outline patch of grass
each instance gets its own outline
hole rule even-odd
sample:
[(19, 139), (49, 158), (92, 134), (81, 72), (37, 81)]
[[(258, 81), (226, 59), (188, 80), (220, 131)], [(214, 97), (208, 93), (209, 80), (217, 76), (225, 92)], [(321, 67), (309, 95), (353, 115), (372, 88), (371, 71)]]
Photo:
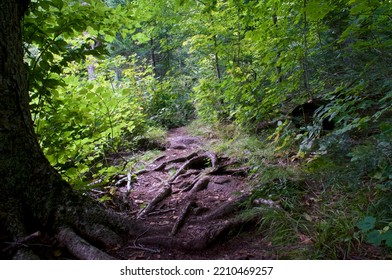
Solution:
[(290, 247), (289, 254), (280, 253), (280, 258), (332, 259), (345, 259), (354, 257), (362, 241), (355, 228), (362, 210), (366, 204), (366, 198), (363, 194), (355, 193), (342, 186), (320, 190), (318, 184), (302, 186), (296, 182), (288, 182), (283, 183), (269, 184), (254, 190), (252, 200), (259, 197), (271, 199), (279, 204), (282, 208), (266, 208), (262, 216), (259, 229), (266, 240), (273, 246), (277, 246), (284, 250)]
[(156, 159), (162, 152), (163, 151), (159, 150), (153, 149), (155, 150), (149, 150), (145, 152), (139, 157), (139, 161), (144, 162), (150, 162)]
[[(373, 144), (354, 145), (351, 138), (338, 139), (339, 145), (328, 145), (326, 153), (310, 152), (303, 158), (291, 157), (293, 152), (288, 144), (283, 149), (278, 141), (271, 141), (268, 135), (251, 135), (233, 125), (211, 125), (205, 126), (201, 123), (194, 123), (191, 131), (203, 136), (208, 135), (208, 148), (237, 160), (251, 168), (251, 175), (248, 183), (253, 187), (252, 195), (243, 214), (248, 215), (255, 211), (252, 202), (259, 198), (274, 201), (280, 208), (265, 208), (258, 223), (260, 232), (267, 243), (277, 250), (278, 259), (338, 259), (367, 258), (378, 255), (374, 253), (368, 254), (368, 250), (377, 252), (378, 248), (364, 244), (364, 240), (357, 227), (358, 222), (366, 215), (372, 202), (381, 192), (386, 198), (385, 182), (390, 170), (385, 163), (390, 157), (385, 160), (378, 155), (386, 154), (387, 149), (378, 151)], [(377, 190), (378, 185), (384, 186), (383, 191)], [(387, 146), (384, 138), (382, 147)], [(370, 208), (377, 208), (376, 204)]]
[(155, 143), (157, 147), (164, 147), (166, 143), (166, 137), (167, 133), (165, 129), (158, 127), (151, 127), (145, 132), (144, 136), (149, 142), (154, 143)]
[(165, 142), (165, 138), (167, 133), (165, 129), (158, 127), (150, 127), (146, 132), (144, 135), (144, 136), (152, 141), (158, 141)]
[(272, 246), (286, 246), (296, 244), (300, 241), (299, 238), (298, 222), (291, 217), (285, 210), (279, 209), (269, 208), (264, 211), (262, 219), (260, 222), (259, 230), (263, 233), (264, 237), (269, 241)]
[(144, 135), (139, 136), (134, 139), (134, 150), (144, 151), (156, 149), (164, 149), (164, 148), (166, 144), (166, 130), (163, 129), (159, 127), (150, 127), (147, 131), (142, 134)]
[(310, 206), (308, 210), (309, 220), (309, 232), (314, 242), (314, 248), (311, 257), (317, 259), (343, 259), (352, 258), (352, 253), (354, 247), (361, 245), (361, 241), (355, 229), (357, 223), (361, 212), (366, 206), (366, 198), (363, 193), (357, 192), (353, 192), (353, 189), (346, 186), (338, 185), (327, 187), (315, 184), (310, 186), (309, 196)]
[(274, 147), (268, 144), (265, 140), (265, 138), (255, 135), (251, 135), (244, 130), (234, 124), (205, 124), (197, 120), (191, 123), (188, 127), (188, 132), (196, 136), (201, 136), (207, 139), (206, 146), (208, 146), (206, 149), (212, 150), (216, 152), (238, 160), (245, 163), (249, 162), (249, 165), (255, 166), (263, 161), (271, 161), (274, 155)]
[(133, 153), (130, 159), (129, 158), (128, 168), (134, 171), (144, 169), (150, 162), (154, 160), (162, 153), (162, 149), (166, 144), (166, 130), (156, 127), (151, 127), (140, 137), (135, 140), (139, 143), (137, 145), (139, 152)]

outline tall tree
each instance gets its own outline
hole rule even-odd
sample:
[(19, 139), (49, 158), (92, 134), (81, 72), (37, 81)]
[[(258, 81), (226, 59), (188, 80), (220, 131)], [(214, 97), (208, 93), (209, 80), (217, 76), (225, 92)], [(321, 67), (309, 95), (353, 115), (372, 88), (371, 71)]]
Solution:
[(142, 229), (130, 221), (126, 222), (113, 214), (105, 211), (84, 197), (76, 194), (51, 166), (43, 154), (34, 133), (33, 124), (30, 114), (26, 72), (23, 57), (21, 21), (30, 1), (0, 0), (0, 191), (0, 214), (1, 236), (5, 236), (13, 244), (8, 248), (11, 254), (6, 256), (18, 259), (29, 259), (36, 258), (35, 253), (21, 243), (34, 232), (45, 232), (54, 236), (75, 255), (80, 258), (91, 259), (107, 259), (111, 257), (83, 240), (80, 236), (109, 247), (114, 246), (122, 240), (115, 232), (125, 232), (129, 234), (140, 234)]

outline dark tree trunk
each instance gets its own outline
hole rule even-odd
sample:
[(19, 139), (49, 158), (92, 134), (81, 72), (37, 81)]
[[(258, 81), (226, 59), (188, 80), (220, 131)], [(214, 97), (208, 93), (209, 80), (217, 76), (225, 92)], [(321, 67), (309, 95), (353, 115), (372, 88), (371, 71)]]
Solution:
[(313, 96), (311, 92), (309, 81), (309, 71), (308, 50), (308, 40), (307, 36), (308, 30), (308, 24), (306, 10), (307, 5), (307, 1), (305, 0), (303, 2), (303, 6), (304, 10), (303, 15), (304, 26), (303, 29), (303, 41), (304, 39), (303, 46), (304, 50), (303, 57), (302, 61), (303, 75), (304, 88), (310, 100), (312, 100)]
[[(276, 72), (277, 78), (276, 83), (279, 84), (283, 82), (282, 73), (282, 68), (279, 61), (281, 56), (281, 52), (279, 50), (277, 53), (277, 61)], [(272, 18), (274, 26), (277, 30), (278, 26), (278, 17), (276, 13), (274, 13)], [(278, 30), (277, 31), (278, 33)]]
[(34, 231), (46, 232), (54, 236), (77, 256), (83, 258), (111, 258), (99, 250), (90, 250), (93, 246), (83, 247), (88, 243), (73, 233), (77, 233), (84, 237), (108, 246), (113, 246), (119, 239), (117, 235), (109, 229), (120, 230), (130, 233), (135, 229), (135, 235), (142, 230), (131, 223), (122, 223), (118, 217), (103, 210), (85, 198), (73, 192), (72, 188), (62, 180), (58, 173), (53, 169), (45, 157), (38, 143), (34, 130), (29, 108), (29, 97), (27, 87), (26, 70), (23, 61), (22, 34), (20, 21), (27, 7), (28, 1), (0, 0), (0, 233), (1, 249), (5, 240), (12, 241), (14, 245), (9, 248), (11, 253), (5, 257), (24, 259), (34, 258), (35, 254), (21, 242)]
[(219, 81), (221, 82), (221, 73), (219, 63), (218, 47), (217, 36), (215, 35), (213, 36), (214, 44), (214, 49), (215, 63), (216, 75)]
[(154, 40), (151, 36), (150, 41), (150, 48), (151, 64), (155, 77), (157, 74), (156, 64), (155, 49), (154, 44)]

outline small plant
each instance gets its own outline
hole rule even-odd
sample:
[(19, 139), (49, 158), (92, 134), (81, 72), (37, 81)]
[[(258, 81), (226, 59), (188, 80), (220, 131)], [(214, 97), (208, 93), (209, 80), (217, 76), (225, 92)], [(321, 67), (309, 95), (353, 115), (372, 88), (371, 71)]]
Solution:
[(371, 244), (378, 246), (384, 244), (387, 246), (392, 248), (392, 221), (388, 223), (383, 227), (380, 225), (383, 223), (377, 223), (377, 219), (372, 216), (365, 216), (357, 225), (358, 227), (365, 238), (365, 241)]

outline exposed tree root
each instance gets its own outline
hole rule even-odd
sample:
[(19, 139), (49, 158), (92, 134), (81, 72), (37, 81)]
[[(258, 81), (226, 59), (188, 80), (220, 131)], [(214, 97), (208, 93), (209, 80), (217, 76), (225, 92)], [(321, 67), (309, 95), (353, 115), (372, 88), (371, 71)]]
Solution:
[(195, 220), (197, 222), (208, 221), (215, 220), (235, 212), (241, 207), (243, 203), (247, 201), (249, 199), (250, 195), (243, 195), (234, 200), (223, 203), (219, 208), (217, 208), (209, 213), (199, 217), (196, 217)]
[(210, 221), (213, 225), (206, 228), (203, 233), (194, 238), (177, 238), (173, 236), (161, 235), (150, 236), (142, 238), (138, 240), (139, 243), (145, 245), (150, 245), (159, 246), (167, 248), (175, 248), (181, 250), (203, 250), (216, 241), (224, 235), (229, 232), (238, 230), (244, 226), (249, 223), (256, 222), (261, 219), (262, 215), (262, 210), (258, 211), (254, 211), (246, 217), (234, 218), (226, 221), (213, 223)]
[(184, 182), (184, 180), (188, 177), (192, 175), (195, 175), (200, 174), (200, 170), (190, 170), (186, 171), (184, 174), (177, 176), (177, 178), (171, 183), (175, 184), (179, 183)]
[[(139, 212), (137, 218), (142, 218), (151, 213), (157, 204), (171, 195), (179, 192), (172, 192), (172, 186), (176, 185), (177, 190), (183, 193), (188, 192), (180, 201), (181, 208), (178, 212), (177, 217), (170, 231), (170, 236), (164, 235), (151, 235), (138, 239), (138, 244), (158, 246), (169, 248), (176, 248), (180, 250), (200, 250), (204, 249), (223, 235), (231, 230), (236, 230), (249, 222), (261, 218), (261, 213), (252, 214), (245, 218), (233, 218), (225, 221), (219, 220), (223, 217), (228, 216), (236, 212), (247, 199), (249, 199), (249, 195), (243, 195), (234, 200), (223, 203), (220, 207), (200, 217), (191, 217), (196, 213), (191, 210), (197, 207), (197, 193), (207, 188), (210, 182), (223, 185), (230, 182), (230, 176), (246, 176), (248, 172), (248, 167), (232, 168), (229, 167), (236, 162), (227, 162), (220, 165), (220, 160), (216, 154), (209, 152), (204, 152), (200, 154), (194, 152), (187, 156), (165, 161), (152, 170), (157, 171), (163, 171), (168, 164), (184, 162), (180, 165), (175, 173), (164, 182), (164, 186), (160, 192), (153, 198), (146, 208)], [(176, 235), (182, 228), (186, 228), (187, 224), (199, 225), (203, 224), (205, 229), (202, 233), (193, 238), (182, 239)], [(159, 227), (155, 230), (159, 231)]]
[(184, 191), (190, 191), (189, 195), (193, 195), (193, 194), (202, 190), (206, 188), (208, 185), (210, 181), (210, 177), (208, 176), (204, 176), (200, 178), (197, 178), (192, 182), (190, 186), (184, 189)]
[[(220, 189), (225, 193), (230, 193), (229, 189), (225, 191), (225, 184), (232, 188), (236, 176), (246, 176), (249, 169), (245, 167), (231, 167), (239, 162), (231, 161), (227, 158), (221, 158), (211, 152), (192, 152), (187, 155), (165, 160), (162, 156), (153, 161), (158, 165), (133, 173), (139, 175), (146, 174), (140, 182), (148, 190), (149, 184), (158, 178), (162, 181), (160, 189), (147, 205), (136, 214), (136, 221), (127, 221), (128, 227), (121, 223), (122, 217), (113, 217), (109, 214), (103, 218), (100, 213), (93, 223), (72, 225), (73, 231), (71, 227), (63, 228), (56, 237), (77, 258), (89, 259), (94, 258), (107, 259), (111, 257), (87, 242), (84, 238), (106, 248), (117, 248), (123, 239), (116, 233), (123, 232), (128, 236), (137, 236), (133, 242), (126, 247), (131, 250), (138, 250), (150, 253), (159, 253), (158, 247), (170, 248), (181, 250), (200, 250), (204, 249), (221, 237), (232, 230), (237, 230), (248, 223), (261, 218), (261, 213), (252, 214), (245, 218), (234, 217), (245, 201), (249, 199), (249, 195), (243, 195), (235, 199), (223, 203), (217, 208), (210, 208), (198, 193), (206, 189), (210, 193), (209, 186)], [(127, 183), (127, 191), (131, 183), (129, 174), (121, 179), (121, 185)], [(171, 199), (166, 203), (172, 207), (156, 210), (160, 202)], [(169, 168), (177, 168), (176, 172), (163, 181), (161, 178), (167, 177), (166, 173)], [(92, 213), (88, 213), (80, 220), (91, 221)], [(140, 219), (147, 225), (151, 225), (150, 230), (140, 226)], [(167, 219), (164, 223), (157, 222), (160, 214)], [(128, 200), (128, 192), (120, 198)], [(197, 228), (196, 234), (192, 234), (191, 228)], [(175, 221), (171, 220), (171, 215), (176, 215)], [(227, 220), (221, 220), (228, 217), (233, 217)]]
[(78, 229), (82, 231), (82, 234), (89, 238), (88, 239), (95, 243), (103, 245), (106, 248), (113, 248), (119, 246), (122, 242), (122, 240), (119, 235), (107, 227), (99, 224), (88, 224), (81, 227)]
[(113, 257), (95, 247), (90, 244), (85, 240), (76, 234), (72, 229), (68, 228), (62, 228), (55, 237), (71, 254), (80, 259), (91, 260), (110, 260), (114, 259)]
[(212, 175), (226, 175), (243, 176), (247, 176), (249, 171), (249, 167), (234, 168), (230, 169), (226, 168), (229, 167), (226, 165), (224, 166), (220, 166), (214, 170), (213, 170), (209, 173)]
[(168, 184), (166, 184), (166, 185), (150, 203), (143, 209), (141, 210), (137, 216), (137, 219), (143, 218), (144, 216), (148, 214), (155, 208), (157, 204), (167, 197), (172, 193), (172, 189), (170, 185)]
[(173, 236), (176, 235), (177, 232), (184, 222), (188, 214), (193, 206), (195, 206), (195, 202), (194, 199), (189, 199), (186, 204), (183, 208), (174, 225), (171, 231), (171, 235)]
[[(186, 161), (197, 156), (197, 152), (193, 152), (188, 155), (184, 157), (180, 157), (168, 160), (165, 161), (160, 164), (154, 168), (150, 169), (144, 169), (139, 171), (135, 173), (136, 176), (151, 172), (155, 172), (164, 170), (164, 168), (168, 165), (172, 163), (177, 163)], [(162, 157), (158, 157), (158, 158), (153, 161), (155, 162), (159, 160), (163, 158)]]
[(201, 155), (197, 155), (191, 158), (185, 162), (169, 180), (169, 182), (173, 182), (178, 176), (184, 174), (189, 169), (203, 169), (207, 167), (208, 166), (210, 166), (214, 168), (216, 165), (217, 158), (215, 154), (210, 152), (208, 152)]

